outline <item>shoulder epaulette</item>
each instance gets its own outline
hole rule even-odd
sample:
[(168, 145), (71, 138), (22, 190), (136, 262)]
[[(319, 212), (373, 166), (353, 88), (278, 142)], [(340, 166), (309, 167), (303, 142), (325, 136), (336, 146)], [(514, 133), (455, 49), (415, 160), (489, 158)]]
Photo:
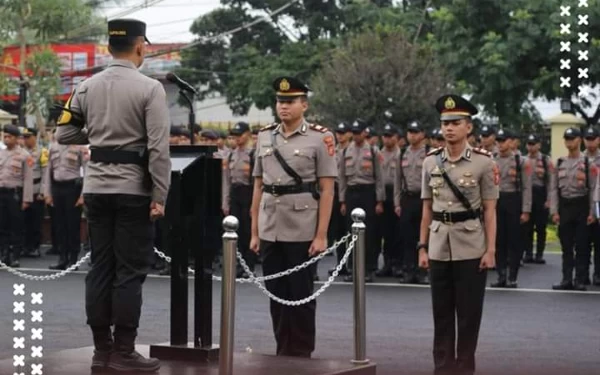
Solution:
[(478, 154), (487, 156), (491, 158), (493, 156), (492, 152), (489, 151), (481, 148), (473, 148), (472, 151)]
[(309, 124), (309, 128), (311, 129), (322, 133), (326, 133), (328, 130), (327, 128), (317, 124), (311, 124), (313, 123)]
[(443, 147), (439, 147), (431, 150), (427, 153), (427, 156), (436, 155), (443, 151)]
[(259, 130), (260, 132), (268, 130), (272, 130), (273, 129), (279, 124), (276, 123), (272, 123), (274, 124), (267, 125), (263, 127)]

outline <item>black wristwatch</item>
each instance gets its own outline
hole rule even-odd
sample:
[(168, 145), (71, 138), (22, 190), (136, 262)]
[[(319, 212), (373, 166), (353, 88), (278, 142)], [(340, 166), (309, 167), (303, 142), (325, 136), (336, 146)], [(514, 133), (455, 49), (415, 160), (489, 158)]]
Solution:
[(417, 246), (417, 250), (418, 252), (421, 248), (422, 249), (428, 250), (428, 244), (424, 243), (418, 243)]

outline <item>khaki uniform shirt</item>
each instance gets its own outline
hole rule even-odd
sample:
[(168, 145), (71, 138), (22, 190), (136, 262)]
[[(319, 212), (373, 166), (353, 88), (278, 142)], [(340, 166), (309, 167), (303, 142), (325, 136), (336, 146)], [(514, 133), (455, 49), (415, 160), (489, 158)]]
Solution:
[(36, 148), (32, 149), (26, 149), (32, 157), (34, 161), (34, 164), (32, 168), (33, 180), (33, 191), (34, 197), (42, 193), (42, 181), (45, 170), (49, 160), (49, 151), (44, 147), (40, 148)]
[(105, 70), (83, 81), (77, 88), (71, 100), (71, 110), (83, 114), (87, 128), (83, 130), (74, 125), (63, 125), (58, 127), (56, 134), (58, 142), (66, 144), (90, 144), (92, 154), (94, 147), (111, 148), (130, 151), (148, 150), (148, 167), (131, 164), (113, 164), (90, 162), (86, 171), (83, 193), (112, 194), (128, 194), (151, 197), (157, 203), (164, 204), (170, 183), (171, 165), (169, 150), (170, 117), (163, 85), (157, 80), (148, 77), (138, 71), (133, 63), (123, 60), (113, 60)]
[(600, 168), (600, 150), (597, 150), (595, 154), (593, 155), (590, 154), (588, 150), (584, 150), (583, 154), (589, 158), (591, 164), (594, 164), (596, 167)]
[[(534, 157), (528, 154), (527, 157), (532, 166), (532, 187), (545, 187), (546, 189), (548, 200), (550, 199), (551, 181), (551, 176), (554, 170), (554, 166), (550, 157), (538, 152), (536, 156)], [(546, 169), (544, 168), (544, 164), (543, 159), (546, 163)]]
[[(259, 133), (258, 137), (255, 166), (253, 172), (253, 177), (261, 177), (264, 185), (295, 185), (293, 178), (287, 174), (274, 155), (273, 150), (272, 135), (275, 136), (276, 146), (282, 156), (288, 164), (302, 179), (303, 183), (315, 182), (322, 177), (337, 177), (337, 170), (335, 160), (335, 147), (333, 135), (325, 128), (304, 122), (292, 133), (285, 137), (280, 130), (280, 125), (272, 125), (265, 128)], [(319, 202), (313, 198), (312, 193), (305, 193), (276, 196), (264, 192), (261, 197), (258, 220), (259, 238), (268, 241), (298, 242), (313, 241), (318, 223), (318, 212)]]
[(340, 163), (340, 172), (339, 195), (340, 202), (344, 204), (347, 187), (350, 186), (366, 184), (371, 185), (375, 185), (376, 197), (376, 202), (381, 202), (385, 201), (385, 190), (383, 178), (383, 168), (382, 170), (383, 157), (377, 149), (371, 146), (366, 140), (361, 147), (357, 147), (354, 142), (350, 143), (343, 155), (344, 161)]
[(52, 142), (49, 149), (49, 157), (48, 164), (44, 171), (42, 193), (46, 196), (52, 196), (52, 185), (53, 181), (72, 181), (82, 177), (81, 172), (85, 167), (89, 158), (88, 148), (76, 145), (63, 145)]
[(394, 183), (394, 205), (399, 208), (400, 206), (402, 192), (406, 191), (414, 193), (420, 193), (422, 181), (422, 173), (423, 163), (427, 155), (427, 146), (423, 146), (417, 149), (410, 148), (412, 146), (407, 146), (406, 150), (401, 154), (403, 160), (397, 159), (397, 174)]
[[(461, 212), (466, 210), (445, 181), (437, 165), (435, 152), (441, 152), (443, 166), (451, 180), (469, 201), (474, 210), (481, 209), (483, 200), (497, 200), (499, 195), (499, 181), (498, 170), (490, 154), (483, 150), (473, 148), (468, 144), (457, 161), (448, 161), (446, 149), (438, 149), (431, 152), (426, 158), (423, 165), (422, 191), (420, 196), (424, 199), (432, 199), (432, 207), (434, 212)], [(486, 241), (484, 228), (482, 222), (478, 219), (473, 219), (462, 222), (449, 224), (434, 220), (430, 225), (429, 248), (428, 252), (430, 259), (440, 261), (451, 261), (475, 259), (482, 257), (486, 250)]]
[(224, 180), (223, 197), (222, 205), (224, 210), (229, 210), (230, 189), (233, 184), (239, 184), (248, 186), (252, 184), (251, 157), (251, 149), (247, 147), (241, 148), (237, 147), (236, 149), (232, 150), (226, 158), (222, 160)]
[[(380, 152), (383, 157), (383, 161), (382, 166), (383, 173), (384, 185), (387, 186), (393, 185), (396, 178), (397, 167), (397, 163), (400, 152), (400, 148), (396, 147), (390, 151), (384, 147)], [(393, 198), (392, 196), (388, 198)]]
[(586, 187), (585, 158), (583, 154), (576, 158), (562, 157), (558, 159), (554, 173), (552, 174), (551, 189), (550, 214), (558, 214), (559, 202), (560, 197), (568, 199), (582, 197), (589, 195), (590, 205), (590, 210), (589, 214), (593, 216), (594, 210), (593, 203), (598, 173), (598, 169), (589, 159), (589, 169), (587, 177), (589, 184), (589, 191)]
[(26, 150), (18, 146), (17, 146), (10, 150), (6, 149), (0, 150), (0, 188), (23, 188), (23, 202), (33, 202), (33, 176), (32, 169), (34, 165), (34, 161), (33, 159)]
[[(503, 193), (510, 193), (519, 191), (517, 172), (518, 174), (517, 163), (514, 152), (511, 152), (505, 157), (498, 155), (495, 160), (500, 172), (500, 179), (499, 190)], [(522, 204), (521, 213), (531, 213), (532, 197), (532, 176), (530, 164), (528, 159), (519, 155), (519, 159), (521, 176), (520, 175), (521, 183)]]

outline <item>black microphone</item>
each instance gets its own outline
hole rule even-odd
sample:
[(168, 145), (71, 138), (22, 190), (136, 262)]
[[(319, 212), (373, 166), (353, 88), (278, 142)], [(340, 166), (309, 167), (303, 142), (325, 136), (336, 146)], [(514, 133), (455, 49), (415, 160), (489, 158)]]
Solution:
[(171, 82), (175, 84), (182, 90), (190, 92), (194, 94), (198, 94), (195, 88), (191, 85), (190, 84), (183, 80), (173, 73), (167, 73), (165, 78), (170, 82)]

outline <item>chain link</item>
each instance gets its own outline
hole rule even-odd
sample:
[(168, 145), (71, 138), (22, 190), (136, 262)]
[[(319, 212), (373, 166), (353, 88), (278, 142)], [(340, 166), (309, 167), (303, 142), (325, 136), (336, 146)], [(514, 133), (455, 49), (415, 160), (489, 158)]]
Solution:
[(74, 271), (79, 267), (83, 265), (91, 256), (91, 252), (88, 252), (77, 262), (66, 269), (57, 273), (49, 275), (42, 276), (30, 275), (22, 272), (14, 268), (10, 267), (6, 264), (0, 261), (0, 269), (6, 269), (10, 273), (14, 275), (28, 280), (35, 281), (44, 281), (55, 280), (60, 278)]

